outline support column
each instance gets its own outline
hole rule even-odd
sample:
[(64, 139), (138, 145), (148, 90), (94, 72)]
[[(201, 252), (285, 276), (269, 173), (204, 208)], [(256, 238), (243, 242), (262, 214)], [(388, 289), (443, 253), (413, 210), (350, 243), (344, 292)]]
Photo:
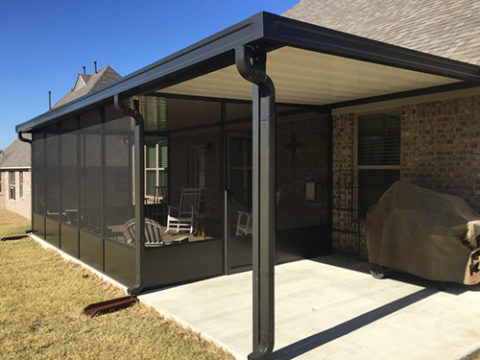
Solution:
[(268, 359), (273, 350), (274, 342), (274, 276), (275, 252), (275, 93), (273, 82), (265, 73), (266, 63), (266, 54), (257, 48), (240, 47), (236, 51), (236, 63), (238, 71), (244, 78), (253, 83), (252, 102), (252, 151), (253, 155), (252, 164), (252, 214), (253, 220), (252, 251), (253, 289), (253, 351), (247, 358), (252, 359)]
[(144, 244), (145, 232), (144, 199), (144, 120), (139, 111), (139, 100), (134, 100), (133, 109), (124, 106), (119, 94), (114, 96), (114, 104), (116, 109), (131, 117), (135, 120), (134, 135), (134, 175), (135, 195), (134, 194), (135, 203), (135, 284), (127, 290), (130, 295), (137, 295), (141, 292), (143, 288), (145, 253), (145, 248)]
[(135, 191), (135, 228), (136, 232), (135, 251), (135, 272), (136, 284), (134, 287), (129, 289), (130, 294), (136, 295), (141, 291), (143, 286), (144, 262), (144, 257), (145, 250), (144, 243), (145, 234), (144, 198), (144, 124), (143, 120), (139, 114), (139, 100), (134, 100), (135, 123), (134, 134), (134, 157)]

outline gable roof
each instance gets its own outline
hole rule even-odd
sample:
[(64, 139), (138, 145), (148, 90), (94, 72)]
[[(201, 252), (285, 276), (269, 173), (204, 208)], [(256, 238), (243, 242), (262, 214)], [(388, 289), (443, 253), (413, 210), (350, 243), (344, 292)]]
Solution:
[(31, 166), (31, 153), (30, 144), (23, 142), (18, 139), (16, 139), (13, 143), (8, 146), (6, 150), (5, 149), (2, 155), (0, 152), (0, 168), (22, 168)]
[(480, 36), (480, 0), (445, 0), (439, 1), (407, 0), (301, 0), (298, 4), (286, 12), (284, 16), (311, 23), (321, 26), (411, 49), (468, 63), (480, 65), (480, 48), (478, 40)]
[(91, 76), (92, 75), (86, 74), (79, 74), (73, 90), (74, 91), (86, 85)]
[(53, 107), (54, 108), (58, 107), (67, 103), (107, 84), (122, 77), (114, 70), (114, 69), (107, 65), (96, 73), (90, 75), (88, 74), (79, 74), (76, 82), (74, 88), (58, 101)]

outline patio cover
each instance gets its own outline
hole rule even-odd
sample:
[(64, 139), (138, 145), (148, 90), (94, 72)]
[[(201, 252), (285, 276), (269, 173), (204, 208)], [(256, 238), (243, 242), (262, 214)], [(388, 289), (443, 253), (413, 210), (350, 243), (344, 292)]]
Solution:
[[(434, 56), (359, 37), (271, 14), (262, 12), (176, 53), (71, 102), (47, 112), (16, 127), (19, 137), (35, 128), (114, 102), (121, 107), (121, 100), (132, 96), (145, 95), (154, 92), (174, 93), (179, 95), (252, 100), (252, 142), (253, 164), (252, 168), (253, 218), (253, 353), (248, 357), (255, 360), (268, 358), (273, 348), (274, 334), (274, 242), (275, 216), (274, 205), (275, 103), (299, 104), (328, 109), (358, 102), (376, 100), (480, 85), (480, 67)], [(124, 113), (136, 118), (135, 137), (135, 157), (136, 204), (143, 204), (143, 124), (139, 111), (124, 108)], [(141, 281), (143, 250), (141, 243), (144, 219), (141, 206), (137, 206), (135, 215), (137, 224), (136, 277)], [(237, 70), (242, 73), (243, 79), (237, 74)]]

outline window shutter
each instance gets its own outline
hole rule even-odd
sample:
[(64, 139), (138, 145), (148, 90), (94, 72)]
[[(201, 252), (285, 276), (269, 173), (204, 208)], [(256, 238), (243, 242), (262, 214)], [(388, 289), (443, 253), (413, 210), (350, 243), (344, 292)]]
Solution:
[(168, 166), (168, 142), (167, 140), (163, 140), (159, 142), (159, 154), (160, 152), (159, 167), (162, 168), (167, 168)]
[(165, 98), (157, 98), (157, 112), (158, 118), (157, 117), (158, 124), (157, 122), (158, 129), (163, 129), (167, 127), (167, 102)]
[(358, 116), (358, 165), (400, 165), (400, 117), (383, 114), (375, 114), (375, 115)]
[(151, 97), (144, 97), (144, 111), (145, 129), (149, 130), (153, 130), (157, 129), (156, 108), (155, 110), (156, 104), (156, 99)]

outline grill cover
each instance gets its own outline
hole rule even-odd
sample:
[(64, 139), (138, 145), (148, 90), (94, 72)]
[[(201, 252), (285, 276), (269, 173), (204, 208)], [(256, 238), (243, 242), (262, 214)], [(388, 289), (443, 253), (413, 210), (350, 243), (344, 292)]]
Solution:
[(368, 210), (366, 231), (369, 262), (393, 269), (401, 270), (431, 280), (461, 283), (471, 285), (480, 283), (480, 273), (473, 270), (478, 268), (478, 257), (479, 251), (477, 241), (480, 231), (480, 216), (461, 198), (427, 189), (410, 183), (398, 181), (391, 186), (382, 196), (379, 201)]

